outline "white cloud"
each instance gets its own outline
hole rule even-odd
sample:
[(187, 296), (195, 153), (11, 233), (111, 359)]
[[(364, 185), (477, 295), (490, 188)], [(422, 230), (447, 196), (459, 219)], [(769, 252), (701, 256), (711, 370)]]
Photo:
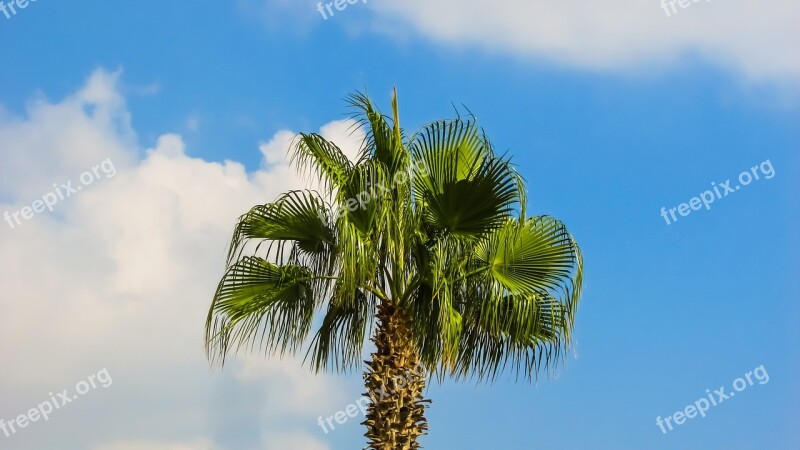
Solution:
[[(266, 158), (262, 167), (253, 173), (236, 161), (212, 162), (190, 156), (180, 135), (161, 135), (152, 149), (140, 149), (117, 83), (120, 74), (97, 70), (81, 90), (60, 102), (32, 101), (24, 117), (0, 115), (0, 212), (16, 211), (52, 189), (52, 184), (69, 180), (106, 158), (114, 160), (117, 175), (97, 182), (57, 204), (55, 213), (41, 213), (13, 229), (0, 221), (0, 287), (0, 342), (0, 359), (9, 370), (0, 371), (0, 419), (11, 419), (47, 398), (48, 392), (59, 392), (105, 367), (115, 379), (111, 388), (95, 391), (54, 414), (50, 421), (33, 424), (15, 435), (11, 448), (41, 448), (115, 450), (207, 450), (232, 447), (225, 442), (247, 432), (253, 437), (237, 449), (261, 448), (264, 437), (293, 444), (281, 448), (327, 449), (326, 445), (298, 430), (313, 427), (317, 416), (329, 412), (345, 382), (334, 376), (315, 376), (292, 360), (263, 362), (257, 356), (234, 359), (224, 372), (211, 371), (203, 353), (203, 327), (211, 293), (222, 271), (226, 245), (237, 217), (253, 205), (273, 200), (281, 192), (304, 185), (285, 160), (286, 137), (294, 134), (284, 130), (260, 147)], [(357, 148), (342, 133), (352, 123), (337, 121), (324, 126), (320, 132), (345, 143), (349, 154)], [(294, 422), (279, 430), (267, 430), (269, 422), (258, 418), (278, 415)], [(246, 391), (245, 412), (228, 396)], [(247, 429), (228, 430), (224, 422), (247, 423)], [(293, 408), (279, 403), (294, 400)]]
[[(350, 119), (332, 121), (321, 127), (319, 134), (328, 140), (337, 144), (343, 152), (351, 161), (355, 161), (362, 141), (364, 136), (363, 132), (359, 129), (354, 130), (355, 122)], [(264, 157), (265, 164), (275, 169), (291, 169), (286, 158), (287, 149), (292, 145), (296, 133), (284, 130), (277, 133), (270, 141), (263, 143), (259, 147)]]
[(761, 2), (746, 0), (700, 1), (667, 17), (659, 0), (611, 0), (595, 2), (580, 0), (509, 0), (500, 2), (488, 0), (382, 0), (368, 3), (378, 15), (376, 29), (402, 34), (412, 30), (445, 45), (483, 48), (526, 57), (538, 57), (558, 63), (594, 70), (617, 70), (649, 68), (671, 62), (684, 55), (697, 55), (754, 79), (798, 79), (800, 75), (800, 4), (794, 0), (776, 0)]
[(281, 436), (267, 439), (264, 444), (264, 448), (271, 449), (287, 449), (310, 450), (328, 450), (328, 446), (319, 440), (310, 437), (306, 435), (292, 433)]
[(235, 4), (242, 16), (249, 20), (256, 20), (266, 25), (270, 30), (279, 31), (283, 36), (305, 32), (321, 19), (316, 10), (316, 0), (236, 0)]
[(126, 441), (103, 444), (93, 447), (92, 450), (218, 450), (209, 439), (186, 443), (168, 443), (152, 441)]
[(266, 360), (258, 355), (251, 355), (240, 358), (243, 364), (235, 376), (238, 380), (248, 383), (262, 383), (266, 380), (272, 380), (274, 388), (270, 394), (272, 402), (282, 405), (280, 416), (288, 412), (307, 415), (316, 417), (320, 414), (338, 410), (354, 400), (345, 397), (341, 390), (332, 389), (333, 386), (324, 379), (293, 361)]
[(113, 87), (117, 83), (118, 73), (94, 72), (84, 88), (57, 104), (51, 104), (41, 97), (29, 102), (27, 118), (21, 119), (0, 114), (0, 154), (3, 163), (0, 167), (0, 198), (9, 197), (22, 199), (26, 196), (40, 195), (52, 189), (52, 183), (60, 183), (77, 176), (99, 161), (110, 157), (118, 168), (126, 168), (136, 155), (130, 150), (135, 141), (135, 135), (130, 126), (130, 117), (124, 107), (124, 100)]

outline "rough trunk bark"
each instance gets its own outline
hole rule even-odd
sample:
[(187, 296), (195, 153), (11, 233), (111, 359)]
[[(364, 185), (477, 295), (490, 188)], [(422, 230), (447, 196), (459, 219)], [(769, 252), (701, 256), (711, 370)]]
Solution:
[(368, 369), (364, 376), (367, 394), (372, 400), (367, 410), (366, 419), (362, 424), (367, 426), (368, 450), (412, 450), (422, 448), (417, 441), (418, 437), (426, 433), (428, 428), (424, 413), (427, 401), (423, 396), (426, 380), (424, 369), (419, 365), (419, 361), (409, 338), (411, 330), (405, 317), (390, 304), (382, 303), (378, 306), (377, 317), (377, 329), (373, 341), (376, 345), (376, 351), (372, 355), (372, 361), (366, 362)]

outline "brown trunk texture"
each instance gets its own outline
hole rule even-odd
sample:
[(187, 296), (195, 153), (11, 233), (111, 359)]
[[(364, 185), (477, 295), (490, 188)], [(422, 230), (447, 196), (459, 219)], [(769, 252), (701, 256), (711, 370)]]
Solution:
[(405, 317), (390, 304), (382, 303), (378, 306), (377, 317), (377, 330), (373, 340), (377, 347), (371, 361), (366, 362), (368, 368), (364, 376), (367, 394), (371, 399), (363, 425), (367, 426), (368, 450), (413, 450), (421, 448), (417, 440), (421, 435), (426, 434), (428, 427), (424, 414), (426, 405), (429, 401), (424, 399), (423, 394), (426, 378), (410, 339), (411, 330)]

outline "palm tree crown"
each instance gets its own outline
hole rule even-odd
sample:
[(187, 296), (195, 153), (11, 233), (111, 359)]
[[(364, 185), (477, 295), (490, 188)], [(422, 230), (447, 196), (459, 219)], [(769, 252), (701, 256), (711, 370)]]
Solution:
[[(360, 368), (365, 337), (381, 338), (391, 317), (398, 316), (394, 348), (399, 346), (432, 377), (493, 379), (508, 366), (528, 379), (562, 359), (569, 345), (582, 282), (582, 258), (578, 245), (562, 223), (548, 216), (527, 217), (524, 183), (507, 158), (498, 155), (473, 117), (433, 122), (409, 137), (401, 129), (396, 94), (392, 99), (392, 116), (381, 115), (366, 95), (358, 93), (348, 97), (366, 137), (354, 163), (335, 144), (316, 134), (299, 134), (290, 152), (294, 165), (319, 180), (320, 190), (289, 191), (272, 203), (256, 206), (238, 220), (230, 247), (227, 270), (213, 298), (207, 321), (208, 356), (223, 360), (230, 351), (255, 345), (271, 353), (297, 352), (316, 329), (305, 356), (314, 370)], [(379, 348), (373, 358), (390, 357)]]

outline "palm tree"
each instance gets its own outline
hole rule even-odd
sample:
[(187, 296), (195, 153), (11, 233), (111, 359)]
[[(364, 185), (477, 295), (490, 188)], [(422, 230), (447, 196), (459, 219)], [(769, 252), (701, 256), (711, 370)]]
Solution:
[[(507, 366), (528, 380), (562, 360), (569, 346), (582, 283), (582, 258), (578, 245), (562, 223), (548, 216), (527, 217), (524, 183), (507, 158), (498, 155), (473, 117), (433, 122), (408, 138), (401, 127), (395, 91), (391, 118), (380, 113), (365, 94), (352, 94), (348, 99), (366, 136), (356, 162), (351, 162), (335, 144), (316, 134), (299, 134), (291, 151), (292, 163), (319, 181), (320, 191), (290, 191), (271, 203), (254, 207), (238, 220), (230, 246), (226, 271), (215, 293), (206, 324), (208, 358), (223, 364), (227, 354), (238, 349), (258, 347), (270, 354), (295, 353), (307, 344), (306, 360), (314, 371), (360, 369), (365, 338), (369, 334), (375, 347), (365, 368), (364, 381), (371, 400), (364, 423), (371, 450), (419, 449), (418, 437), (427, 431), (423, 391), (428, 380), (450, 377), (493, 381)], [(312, 326), (317, 333), (308, 341)]]

